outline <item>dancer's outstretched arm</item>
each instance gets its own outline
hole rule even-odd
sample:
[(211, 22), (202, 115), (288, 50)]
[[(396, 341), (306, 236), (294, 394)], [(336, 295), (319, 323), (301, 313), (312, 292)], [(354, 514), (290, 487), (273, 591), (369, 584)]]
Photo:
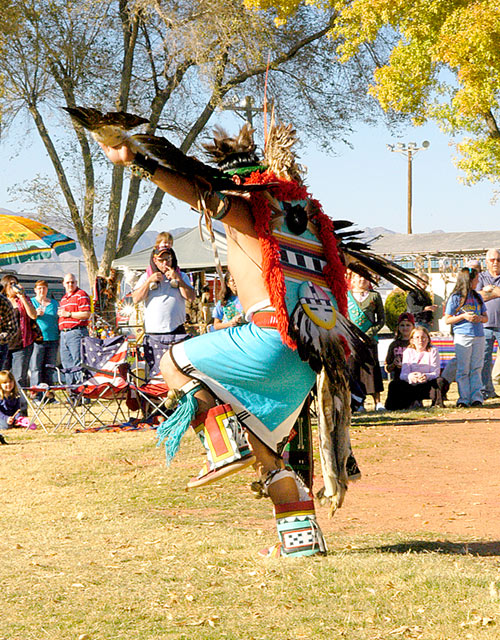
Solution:
[[(174, 197), (185, 202), (191, 206), (197, 208), (199, 204), (199, 192), (194, 177), (190, 179), (158, 165), (152, 177), (152, 182), (165, 192)], [(239, 196), (226, 196), (232, 200), (227, 213), (223, 219), (224, 223), (234, 227), (244, 233), (254, 235), (253, 225), (249, 207), (244, 198)], [(117, 165), (127, 166), (133, 163), (136, 154), (125, 143), (116, 147), (112, 147), (99, 143), (104, 152), (110, 161)], [(206, 197), (205, 203), (213, 216), (217, 217), (227, 205), (215, 192)]]

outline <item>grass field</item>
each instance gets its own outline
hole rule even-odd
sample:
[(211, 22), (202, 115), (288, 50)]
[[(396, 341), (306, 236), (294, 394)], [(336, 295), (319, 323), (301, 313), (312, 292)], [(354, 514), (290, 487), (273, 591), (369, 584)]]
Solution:
[(41, 432), (15, 432), (7, 434), (11, 445), (1, 447), (1, 492), (0, 581), (3, 605), (0, 620), (0, 639), (16, 640), (207, 639), (333, 639), (368, 640), (420, 638), (425, 640), (496, 639), (500, 636), (500, 562), (497, 556), (473, 556), (467, 552), (466, 540), (442, 542), (440, 532), (350, 537), (335, 530), (335, 519), (326, 534), (330, 552), (326, 558), (271, 560), (261, 559), (255, 551), (276, 540), (269, 501), (254, 499), (249, 489), (250, 470), (202, 490), (185, 491), (185, 482), (202, 464), (201, 448), (190, 433), (185, 437), (180, 453), (170, 469), (165, 468), (163, 451), (155, 448), (153, 432), (46, 435)]

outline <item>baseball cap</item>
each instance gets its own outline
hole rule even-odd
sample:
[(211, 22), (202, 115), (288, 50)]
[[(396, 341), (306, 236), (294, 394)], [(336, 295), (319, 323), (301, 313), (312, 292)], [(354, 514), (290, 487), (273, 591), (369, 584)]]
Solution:
[(171, 256), (172, 254), (171, 248), (161, 247), (154, 251), (154, 256), (159, 257), (166, 255), (167, 255)]
[(402, 321), (407, 320), (414, 325), (415, 325), (415, 320), (414, 315), (408, 312), (404, 312), (399, 315), (397, 322), (399, 325)]

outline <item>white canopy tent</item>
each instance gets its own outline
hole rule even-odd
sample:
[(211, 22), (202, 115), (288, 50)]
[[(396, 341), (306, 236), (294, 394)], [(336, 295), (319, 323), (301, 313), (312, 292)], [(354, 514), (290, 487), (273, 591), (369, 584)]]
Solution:
[[(179, 267), (184, 271), (215, 270), (214, 254), (208, 231), (205, 226), (201, 226), (201, 232), (204, 236), (200, 238), (200, 227), (195, 227), (174, 238), (174, 248), (178, 261)], [(149, 263), (152, 247), (112, 261), (112, 267), (124, 271), (128, 270), (145, 271)], [(215, 243), (222, 266), (227, 266), (227, 244), (224, 232), (214, 229)]]

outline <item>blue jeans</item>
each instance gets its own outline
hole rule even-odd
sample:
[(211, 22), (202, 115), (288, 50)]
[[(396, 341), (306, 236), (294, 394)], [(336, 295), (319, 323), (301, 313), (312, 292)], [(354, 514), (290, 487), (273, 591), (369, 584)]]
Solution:
[[(19, 387), (29, 387), (30, 383), (28, 374), (30, 361), (33, 349), (33, 344), (21, 349), (14, 350), (9, 352), (10, 368), (13, 375)], [(20, 410), (22, 415), (26, 415), (27, 408), (27, 404), (22, 395), (21, 396), (21, 403)]]
[(15, 379), (19, 386), (24, 387), (29, 387), (29, 365), (33, 349), (33, 344), (26, 347), (12, 351), (10, 351), (10, 368)]
[(37, 386), (41, 383), (45, 383), (51, 386), (57, 383), (57, 377), (54, 369), (45, 365), (51, 365), (56, 366), (59, 348), (59, 340), (52, 341), (46, 341), (39, 343), (34, 343), (32, 356), (30, 365), (31, 377), (31, 386)]
[(485, 398), (494, 396), (495, 392), (492, 379), (492, 366), (493, 368), (492, 358), (495, 339), (496, 339), (500, 347), (500, 327), (484, 327), (485, 343), (484, 360), (482, 372), (482, 393)]
[[(88, 336), (88, 331), (86, 327), (78, 327), (72, 330), (61, 332), (60, 343), (60, 356), (63, 369), (70, 369), (81, 365), (81, 339)], [(65, 373), (65, 383), (68, 385), (75, 385), (80, 383), (82, 379), (81, 372)]]
[(9, 351), (7, 342), (2, 344), (0, 344), (0, 370), (4, 370), (8, 365), (8, 361)]
[(458, 403), (463, 403), (469, 405), (473, 402), (483, 402), (483, 397), (481, 392), (482, 386), (481, 374), (483, 369), (485, 340), (483, 336), (478, 337), (459, 334), (455, 332), (454, 337), (456, 360), (456, 378), (459, 394)]

